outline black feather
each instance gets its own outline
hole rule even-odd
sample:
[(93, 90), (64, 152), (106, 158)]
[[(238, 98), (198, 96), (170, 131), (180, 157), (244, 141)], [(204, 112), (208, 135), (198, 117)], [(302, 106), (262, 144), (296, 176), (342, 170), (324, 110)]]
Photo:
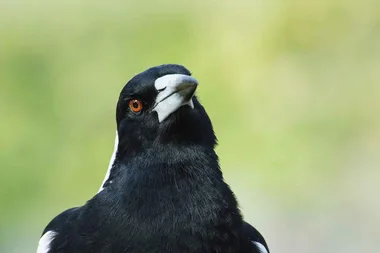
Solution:
[[(121, 92), (116, 113), (119, 141), (118, 151), (112, 168), (110, 177), (104, 185), (104, 189), (81, 207), (70, 209), (57, 216), (44, 230), (57, 232), (49, 252), (60, 253), (152, 252), (259, 252), (251, 241), (256, 240), (266, 246), (264, 239), (253, 227), (243, 221), (234, 195), (224, 180), (214, 148), (217, 142), (210, 119), (197, 98), (193, 96), (194, 110), (187, 106), (182, 107), (159, 124), (156, 114), (151, 111), (157, 92), (154, 88), (154, 81), (159, 77), (169, 74), (180, 74), (191, 75), (187, 69), (179, 65), (163, 65), (149, 69), (131, 79)], [(128, 109), (128, 100), (137, 97), (144, 101), (144, 110), (137, 115)]]

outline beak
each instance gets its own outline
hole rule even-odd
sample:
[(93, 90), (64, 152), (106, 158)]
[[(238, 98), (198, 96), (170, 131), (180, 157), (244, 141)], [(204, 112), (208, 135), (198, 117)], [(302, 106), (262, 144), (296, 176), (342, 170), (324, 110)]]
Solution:
[(159, 122), (161, 122), (166, 119), (169, 115), (179, 109), (181, 107), (187, 105), (194, 109), (194, 105), (192, 99), (198, 84), (197, 80), (191, 76), (179, 74), (170, 74), (159, 78), (155, 82), (155, 87), (158, 93), (156, 98), (156, 102), (152, 110), (157, 112), (158, 116)]

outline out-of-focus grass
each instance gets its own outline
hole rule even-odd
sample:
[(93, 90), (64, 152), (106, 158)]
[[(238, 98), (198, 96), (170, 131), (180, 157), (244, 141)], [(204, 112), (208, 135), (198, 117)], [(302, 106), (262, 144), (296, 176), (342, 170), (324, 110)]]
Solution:
[(200, 83), (198, 94), (213, 122), (220, 143), (218, 151), (225, 176), (238, 197), (245, 215), (266, 237), (273, 252), (375, 252), (379, 250), (378, 234), (380, 203), (376, 195), (379, 191), (380, 109), (380, 2), (375, 0), (361, 1), (195, 1), (190, 2), (168, 1), (149, 1), (109, 3), (97, 1), (84, 1), (55, 3), (46, 1), (1, 1), (0, 6), (0, 174), (0, 252), (34, 252), (41, 230), (55, 215), (69, 207), (82, 204), (96, 192), (102, 180), (112, 151), (115, 125), (114, 110), (119, 91), (131, 76), (151, 66), (164, 63), (180, 63), (190, 68)]

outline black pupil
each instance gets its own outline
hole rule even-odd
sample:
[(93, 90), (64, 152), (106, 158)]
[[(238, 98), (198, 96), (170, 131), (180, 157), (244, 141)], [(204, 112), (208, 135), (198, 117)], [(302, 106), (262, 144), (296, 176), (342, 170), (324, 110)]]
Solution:
[(133, 105), (133, 107), (137, 109), (139, 106), (138, 102), (134, 101), (132, 105)]

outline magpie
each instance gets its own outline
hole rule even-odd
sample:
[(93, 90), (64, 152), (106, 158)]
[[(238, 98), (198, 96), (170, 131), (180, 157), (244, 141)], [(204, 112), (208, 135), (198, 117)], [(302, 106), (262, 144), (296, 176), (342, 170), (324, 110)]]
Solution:
[(194, 94), (199, 83), (183, 65), (166, 64), (150, 68), (134, 77), (125, 85), (120, 94), (116, 109), (117, 130), (114, 150), (106, 176), (98, 193), (82, 206), (69, 209), (56, 216), (46, 227), (39, 242), (37, 253), (95, 253), (160, 252), (237, 252), (268, 253), (269, 249), (262, 235), (252, 226), (243, 220), (237, 201), (229, 186), (224, 180), (215, 151), (217, 141), (212, 124), (204, 108)]

